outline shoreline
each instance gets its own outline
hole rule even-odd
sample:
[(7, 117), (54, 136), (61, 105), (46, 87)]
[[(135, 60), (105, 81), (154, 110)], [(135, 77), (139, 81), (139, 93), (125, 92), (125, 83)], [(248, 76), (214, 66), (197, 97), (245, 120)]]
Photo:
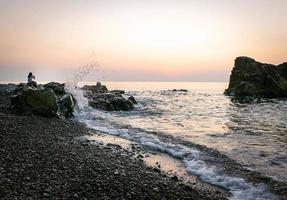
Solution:
[[(161, 198), (174, 199), (228, 199), (231, 194), (220, 186), (216, 186), (206, 182), (199, 177), (187, 172), (182, 162), (160, 151), (150, 149), (140, 145), (134, 144), (128, 148), (111, 140), (106, 143), (98, 138), (82, 140), (78, 138), (99, 136), (104, 137), (103, 133), (96, 131), (73, 119), (46, 118), (29, 114), (19, 115), (10, 108), (10, 93), (0, 92), (0, 122), (1, 156), (0, 175), (4, 179), (0, 183), (0, 197), (6, 199), (17, 197), (22, 198), (18, 193), (22, 194), (22, 188), (24, 184), (27, 197), (31, 196), (39, 198), (82, 199), (95, 199), (123, 199), (148, 198), (157, 199)], [(286, 194), (286, 183), (274, 180), (257, 172), (246, 169), (239, 163), (216, 150), (195, 143), (182, 140), (165, 134), (150, 132), (151, 135), (155, 135), (167, 144), (172, 142), (201, 151), (203, 161), (209, 165), (218, 167), (232, 177), (242, 178), (252, 184), (265, 184), (268, 190), (284, 199)], [(71, 187), (75, 187), (75, 179), (77, 183), (77, 190), (74, 196), (71, 196), (71, 192), (62, 186), (63, 181)], [(172, 172), (168, 164), (178, 169), (179, 174)], [(46, 187), (41, 187), (43, 179), (46, 184), (51, 183), (46, 192)], [(92, 184), (83, 187), (87, 181), (97, 183), (96, 187)], [(86, 198), (84, 191), (89, 191), (94, 194)], [(192, 181), (186, 181), (184, 175), (190, 176)], [(106, 188), (109, 184), (113, 190), (114, 194), (110, 194), (111, 190)], [(45, 196), (33, 196), (35, 191)], [(126, 189), (131, 187), (134, 192), (130, 194)], [(112, 181), (119, 178), (120, 181), (116, 184)], [(116, 190), (119, 184), (122, 189), (121, 191)], [(109, 176), (107, 185), (103, 182)], [(143, 189), (142, 180), (145, 186), (152, 186)], [(80, 169), (70, 170), (76, 166)], [(43, 174), (42, 169), (49, 171)], [(32, 185), (32, 187), (26, 188), (26, 185)], [(36, 160), (37, 167), (33, 166)], [(31, 174), (26, 176), (21, 173)], [(94, 175), (100, 170), (100, 174)], [(57, 195), (53, 191), (57, 189)], [(90, 177), (86, 171), (91, 173)], [(48, 168), (52, 168), (52, 172)], [(36, 179), (32, 177), (36, 175)]]
[(112, 199), (221, 199), (227, 199), (226, 195), (219, 191), (211, 191), (204, 189), (200, 190), (170, 177), (163, 173), (151, 167), (146, 166), (140, 158), (135, 158), (130, 156), (127, 151), (115, 145), (98, 145), (81, 142), (75, 139), (81, 136), (88, 135), (90, 130), (83, 125), (74, 121), (55, 118), (48, 118), (31, 115), (19, 115), (10, 110), (7, 103), (9, 98), (1, 93), (0, 104), (0, 139), (1, 145), (0, 152), (1, 156), (0, 175), (0, 199)]
[[(268, 192), (270, 196), (262, 199), (286, 199), (287, 192), (286, 187), (286, 182), (280, 181), (264, 175), (262, 173), (245, 168), (242, 164), (224, 154), (217, 150), (210, 148), (206, 146), (194, 143), (189, 141), (185, 141), (179, 138), (176, 138), (170, 135), (166, 135), (158, 132), (152, 132), (152, 131), (148, 133), (154, 135), (166, 144), (172, 144), (182, 145), (186, 147), (200, 151), (202, 161), (206, 163), (208, 168), (217, 167), (218, 169), (222, 169), (222, 173), (229, 178), (241, 179), (251, 186), (255, 186), (256, 187), (263, 192)], [(151, 152), (156, 152), (157, 157), (160, 162), (167, 156), (174, 160), (178, 160), (172, 156), (168, 153), (159, 149), (147, 146), (143, 146), (139, 145), (143, 149), (142, 153), (143, 157)], [(191, 179), (195, 179), (200, 181), (199, 185), (212, 187), (208, 189), (217, 188), (223, 190), (226, 194), (228, 193), (224, 187), (219, 186), (217, 183), (213, 184), (209, 182), (206, 182), (200, 178), (200, 174), (196, 175), (192, 173), (192, 174), (186, 171), (186, 167), (181, 163), (180, 171), (183, 167), (185, 172), (187, 172), (187, 175), (191, 177)], [(107, 144), (115, 144), (121, 146), (126, 146), (126, 144), (121, 145), (122, 142), (116, 140), (126, 140), (125, 137), (109, 135), (109, 134), (103, 132), (101, 137), (112, 137), (119, 138), (114, 141), (110, 142), (109, 138)], [(102, 142), (102, 139), (91, 139), (95, 136), (86, 136), (91, 137), (90, 142)], [(177, 176), (183, 180), (189, 179), (181, 175)], [(160, 154), (163, 156), (160, 159)], [(180, 159), (179, 162), (183, 162)], [(189, 182), (195, 182), (193, 180)], [(171, 172), (171, 177), (173, 174)]]

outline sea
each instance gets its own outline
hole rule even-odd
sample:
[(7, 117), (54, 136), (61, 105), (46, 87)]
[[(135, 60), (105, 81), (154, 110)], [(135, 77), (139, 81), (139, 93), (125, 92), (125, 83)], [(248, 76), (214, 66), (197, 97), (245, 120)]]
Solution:
[[(181, 164), (189, 175), (198, 177), (204, 182), (225, 189), (231, 193), (230, 200), (265, 200), (282, 198), (269, 191), (265, 184), (255, 184), (242, 177), (225, 173), (224, 165), (218, 165), (214, 162), (206, 162), (213, 159), (214, 153), (226, 156), (238, 163), (246, 169), (263, 175), (286, 185), (287, 175), (287, 99), (243, 98), (237, 98), (224, 95), (224, 91), (228, 86), (228, 82), (101, 82), (110, 90), (125, 90), (125, 97), (134, 96), (138, 103), (132, 111), (105, 111), (92, 108), (88, 105), (88, 101), (84, 96), (84, 92), (78, 88), (84, 85), (95, 85), (97, 82), (80, 82), (76, 81), (66, 83), (66, 89), (77, 99), (77, 107), (74, 113), (74, 119), (104, 136), (111, 136), (138, 144), (144, 148), (159, 152), (161, 156), (166, 155), (175, 159)], [(178, 170), (176, 165), (168, 162), (169, 167)], [(7, 80), (1, 83), (8, 84)], [(207, 148), (197, 148), (198, 146)]]
[[(203, 152), (197, 148), (190, 147), (184, 142), (201, 145), (217, 151), (242, 165), (246, 169), (258, 172), (273, 179), (283, 182), (287, 182), (287, 99), (254, 99), (250, 98), (240, 99), (224, 95), (224, 90), (228, 87), (228, 82), (102, 82), (110, 90), (125, 90), (127, 96), (134, 96), (138, 103), (133, 111), (108, 111), (98, 110), (90, 107), (81, 90), (69, 88), (79, 103), (75, 115), (75, 119), (100, 133), (110, 135), (132, 141), (142, 146), (171, 156), (181, 161), (188, 172), (199, 177), (205, 182), (222, 187), (231, 192), (231, 199), (277, 199), (272, 194), (265, 190), (264, 186), (253, 185), (243, 178), (230, 176), (216, 166), (209, 166), (202, 158)], [(92, 82), (81, 82), (78, 86), (97, 84)], [(184, 141), (180, 144), (177, 140)]]

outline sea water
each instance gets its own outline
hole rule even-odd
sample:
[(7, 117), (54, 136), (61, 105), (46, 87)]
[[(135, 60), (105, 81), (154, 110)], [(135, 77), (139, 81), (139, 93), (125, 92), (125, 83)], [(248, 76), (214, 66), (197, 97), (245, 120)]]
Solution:
[[(220, 83), (173, 83), (161, 82), (157, 83), (145, 82), (106, 82), (105, 85), (110, 89), (125, 89), (128, 96), (133, 95), (138, 103), (133, 111), (123, 112), (109, 112), (97, 110), (86, 106), (77, 110), (75, 119), (100, 132), (121, 137), (137, 143), (143, 146), (172, 156), (181, 160), (189, 173), (199, 176), (204, 181), (228, 189), (232, 194), (232, 199), (277, 199), (272, 195), (265, 191), (265, 187), (261, 185), (253, 185), (242, 178), (227, 175), (215, 166), (209, 166), (201, 158), (202, 152), (195, 148), (191, 148), (173, 141), (165, 141), (159, 136), (164, 135), (202, 145), (217, 150), (240, 163), (245, 167), (251, 170), (257, 171), (280, 181), (287, 181), (287, 99), (235, 99), (222, 94), (229, 83), (224, 82)], [(78, 98), (84, 97), (77, 93)], [(81, 83), (81, 85), (95, 83)]]

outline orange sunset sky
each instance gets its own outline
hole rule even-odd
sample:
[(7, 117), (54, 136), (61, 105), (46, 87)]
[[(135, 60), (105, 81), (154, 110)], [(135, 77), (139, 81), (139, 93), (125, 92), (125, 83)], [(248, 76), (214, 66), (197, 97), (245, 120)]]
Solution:
[(279, 64), (287, 60), (287, 0), (153, 0), (0, 0), (0, 81), (17, 81), (26, 80), (27, 73), (31, 71), (36, 75), (38, 81), (47, 81), (58, 80), (65, 81), (71, 77), (77, 67), (92, 63), (96, 60), (99, 65), (98, 69), (90, 72), (86, 80), (131, 81), (227, 81), (236, 56), (244, 55), (252, 57), (263, 62)]

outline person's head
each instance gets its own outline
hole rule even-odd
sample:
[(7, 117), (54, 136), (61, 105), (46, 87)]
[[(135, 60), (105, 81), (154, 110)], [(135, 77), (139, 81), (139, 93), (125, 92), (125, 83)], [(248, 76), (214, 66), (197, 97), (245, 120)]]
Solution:
[(31, 71), (28, 76), (29, 76), (29, 77), (33, 75)]

